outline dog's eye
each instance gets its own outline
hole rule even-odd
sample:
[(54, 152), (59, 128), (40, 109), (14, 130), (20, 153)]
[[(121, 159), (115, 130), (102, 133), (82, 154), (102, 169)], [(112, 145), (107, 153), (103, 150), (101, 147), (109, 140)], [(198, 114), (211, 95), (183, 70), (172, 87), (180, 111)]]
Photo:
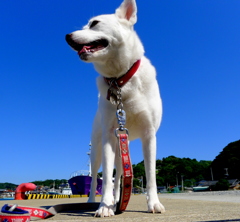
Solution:
[(96, 20), (95, 20), (90, 24), (90, 28), (92, 28), (98, 24), (100, 22)]

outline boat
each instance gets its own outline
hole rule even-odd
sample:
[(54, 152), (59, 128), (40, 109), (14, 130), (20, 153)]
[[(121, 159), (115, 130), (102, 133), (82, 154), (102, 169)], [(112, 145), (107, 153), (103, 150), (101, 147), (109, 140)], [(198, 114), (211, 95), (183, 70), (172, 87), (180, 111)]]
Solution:
[[(73, 195), (89, 195), (90, 191), (91, 183), (92, 179), (91, 172), (90, 155), (91, 151), (91, 143), (89, 144), (90, 148), (88, 153), (87, 151), (87, 155), (89, 156), (89, 162), (88, 167), (89, 165), (89, 170), (80, 170), (75, 172), (70, 175), (70, 179), (68, 181), (69, 186), (70, 184), (71, 190)], [(97, 184), (96, 193), (97, 195), (101, 195), (102, 193), (102, 179), (100, 178), (97, 179)]]
[(72, 191), (70, 187), (65, 187), (67, 188), (63, 188), (61, 193), (65, 195), (72, 195)]
[[(74, 173), (76, 175), (72, 177), (68, 180), (68, 182), (71, 188), (72, 192), (72, 194), (85, 195), (89, 195), (90, 191), (91, 184), (92, 178), (90, 174), (84, 174), (83, 171), (78, 171)], [(102, 180), (103, 179), (99, 178), (97, 180), (97, 185), (96, 194), (102, 195)]]
[(0, 192), (0, 200), (13, 200), (15, 195), (15, 192), (6, 190), (5, 189), (1, 189)]
[(193, 191), (195, 192), (202, 191), (208, 191), (209, 190), (209, 186), (195, 186), (197, 187), (193, 187)]

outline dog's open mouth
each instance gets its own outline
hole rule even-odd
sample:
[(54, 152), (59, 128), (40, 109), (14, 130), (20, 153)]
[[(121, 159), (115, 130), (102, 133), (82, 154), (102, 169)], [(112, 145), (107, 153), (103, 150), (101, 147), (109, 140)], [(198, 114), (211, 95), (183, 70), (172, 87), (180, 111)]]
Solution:
[(83, 53), (92, 53), (103, 49), (107, 47), (108, 45), (108, 41), (104, 39), (100, 39), (102, 40), (98, 40), (85, 44), (81, 44), (78, 46), (78, 50), (77, 50), (79, 55), (81, 55)]
[(72, 39), (71, 37), (67, 35), (66, 38), (66, 40), (71, 47), (78, 52), (78, 55), (81, 56), (82, 54), (89, 53), (93, 53), (97, 51), (101, 50), (107, 47), (109, 43), (108, 42), (106, 39), (101, 39), (87, 43), (83, 44), (80, 44)]

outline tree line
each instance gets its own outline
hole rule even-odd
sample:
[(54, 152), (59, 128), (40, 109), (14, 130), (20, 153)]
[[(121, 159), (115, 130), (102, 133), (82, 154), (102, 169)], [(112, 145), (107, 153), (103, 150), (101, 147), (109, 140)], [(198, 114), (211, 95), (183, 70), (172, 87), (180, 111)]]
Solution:
[[(156, 160), (156, 178), (158, 186), (170, 186), (181, 185), (182, 181), (184, 182), (184, 186), (190, 187), (196, 185), (198, 181), (205, 180), (213, 180), (232, 179), (236, 179), (240, 180), (240, 140), (230, 143), (217, 155), (213, 161), (209, 161), (203, 160), (197, 161), (196, 159), (184, 158), (179, 158), (174, 156), (170, 156), (165, 158)], [(146, 183), (146, 180), (144, 168), (144, 161), (143, 161), (133, 166), (134, 178), (135, 176), (134, 183), (136, 186), (140, 186), (143, 178), (143, 183), (145, 187)]]
[[(204, 179), (211, 173), (207, 172), (212, 161), (197, 161), (196, 159), (184, 158), (179, 158), (174, 156), (170, 156), (165, 158), (156, 160), (156, 174), (157, 186), (172, 186), (181, 185), (182, 181), (184, 181), (184, 186), (190, 187), (197, 184), (196, 182)], [(145, 188), (146, 184), (146, 180), (144, 166), (144, 161), (143, 161), (133, 166), (134, 178), (134, 185), (140, 186), (143, 178), (143, 184)]]
[[(184, 158), (180, 158), (173, 156), (169, 156), (165, 158), (156, 160), (156, 178), (158, 186), (170, 186), (181, 185), (182, 180), (184, 182), (184, 186), (190, 187), (196, 185), (197, 182), (203, 180), (218, 180), (226, 178), (231, 179), (240, 179), (240, 140), (230, 143), (217, 155), (213, 161), (209, 161), (203, 160), (197, 161), (196, 159)], [(146, 186), (146, 181), (144, 165), (144, 161), (137, 164), (133, 164), (134, 182), (134, 187), (139, 186)], [(34, 184), (43, 186), (47, 186), (51, 188), (54, 186), (57, 188), (62, 184), (66, 184), (68, 180), (64, 179), (60, 179), (54, 180), (49, 179), (44, 181), (33, 181)], [(12, 188), (17, 186), (16, 184), (6, 183), (0, 183), (0, 189), (7, 189)]]
[(31, 182), (38, 186), (45, 186), (51, 188), (59, 188), (59, 187), (64, 185), (68, 183), (68, 180), (64, 179), (54, 179), (56, 180), (50, 179), (48, 179), (44, 181), (39, 180), (41, 181), (35, 181)]

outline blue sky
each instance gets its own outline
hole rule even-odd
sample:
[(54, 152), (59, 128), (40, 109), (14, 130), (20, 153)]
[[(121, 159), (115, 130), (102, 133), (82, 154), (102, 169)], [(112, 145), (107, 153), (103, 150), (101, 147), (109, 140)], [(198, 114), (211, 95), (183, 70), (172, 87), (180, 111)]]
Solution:
[[(80, 28), (87, 23), (88, 19), (96, 15), (113, 13), (117, 7), (121, 4), (121, 0), (91, 0), (51, 1), (47, 0), (35, 1), (26, 0), (18, 1), (0, 1), (0, 59), (0, 153), (1, 159), (0, 182), (24, 183), (36, 180), (55, 179), (68, 179), (72, 172), (82, 169), (87, 169), (88, 158), (86, 154), (89, 146), (92, 123), (97, 106), (97, 90), (95, 82), (98, 75), (91, 64), (87, 64), (79, 60), (78, 56), (70, 48), (65, 41), (65, 34)], [(163, 121), (157, 136), (158, 147), (157, 158), (161, 159), (170, 155), (193, 158), (200, 160), (213, 160), (229, 142), (239, 140), (240, 110), (240, 25), (240, 0), (188, 0), (148, 1), (138, 0), (138, 22), (135, 27), (145, 47), (146, 55), (150, 59), (157, 70), (163, 105)], [(140, 142), (136, 141), (130, 144), (132, 162), (136, 164), (143, 160)]]

